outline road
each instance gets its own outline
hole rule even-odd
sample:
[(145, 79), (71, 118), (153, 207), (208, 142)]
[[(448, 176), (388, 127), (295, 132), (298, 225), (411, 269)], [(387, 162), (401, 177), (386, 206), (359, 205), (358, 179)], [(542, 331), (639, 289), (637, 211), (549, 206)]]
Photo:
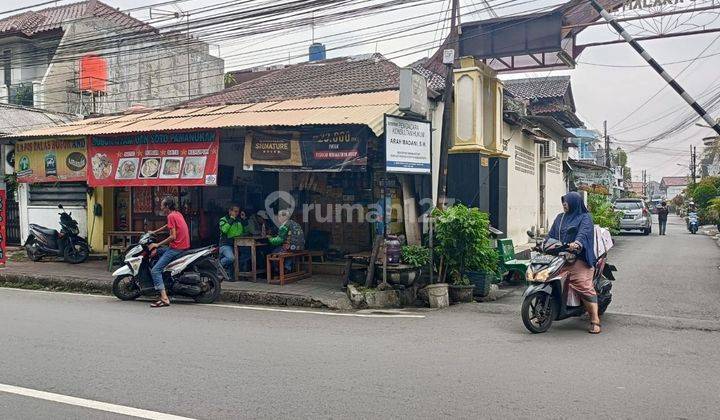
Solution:
[[(621, 267), (615, 293), (619, 315), (608, 314), (604, 319), (604, 333), (596, 337), (585, 333), (587, 320), (569, 320), (555, 324), (549, 334), (529, 335), (515, 313), (482, 313), (483, 304), (461, 305), (442, 311), (418, 311), (413, 318), (339, 316), (327, 313), (230, 306), (175, 305), (165, 309), (149, 309), (147, 302), (121, 302), (109, 297), (0, 289), (0, 411), (3, 419), (82, 418), (122, 418), (133, 409), (150, 410), (145, 418), (168, 418), (172, 415), (194, 418), (560, 418), (569, 417), (716, 418), (720, 408), (717, 373), (720, 369), (720, 329), (679, 328), (671, 322), (646, 325), (634, 319), (682, 316), (716, 326), (717, 312), (710, 306), (695, 311), (689, 304), (694, 294), (681, 292), (682, 299), (673, 300), (677, 287), (650, 288), (656, 282), (666, 285), (695, 285), (698, 303), (717, 295), (720, 250), (709, 238), (682, 233), (682, 226), (672, 225), (668, 237), (623, 236), (619, 238), (614, 260)], [(692, 254), (708, 258), (689, 273), (674, 267), (677, 262), (686, 264)], [(68, 405), (57, 401), (66, 396), (82, 399)], [(20, 395), (7, 386), (20, 387), (32, 396)], [(677, 253), (671, 261), (662, 250)]]

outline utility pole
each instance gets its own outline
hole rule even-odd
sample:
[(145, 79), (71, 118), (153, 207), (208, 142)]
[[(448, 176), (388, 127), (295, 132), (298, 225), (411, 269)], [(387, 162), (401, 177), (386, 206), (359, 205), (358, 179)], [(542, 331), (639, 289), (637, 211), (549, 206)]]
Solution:
[(696, 170), (697, 166), (696, 161), (696, 147), (691, 145), (690, 147), (691, 161), (690, 169), (691, 175), (691, 184), (695, 186), (696, 174)]
[[(445, 80), (445, 89), (443, 95), (444, 106), (441, 138), (439, 168), (438, 177), (438, 193), (436, 206), (444, 208), (447, 197), (447, 175), (448, 153), (450, 145), (450, 137), (452, 120), (453, 98), (453, 86), (454, 76), (453, 74), (454, 62), (452, 63), (446, 63), (447, 69)], [(459, 0), (451, 0), (451, 23), (450, 32), (446, 46), (453, 50), (455, 58), (457, 55), (458, 49), (459, 35), (457, 22), (458, 16)]]
[(677, 82), (674, 78), (670, 76), (658, 62), (650, 56), (648, 52), (620, 25), (614, 17), (599, 4), (597, 0), (589, 0), (593, 7), (615, 31), (619, 33), (624, 40), (629, 43), (634, 50), (641, 55), (644, 60), (692, 107), (695, 112), (699, 115), (720, 135), (720, 124), (708, 114), (706, 110), (691, 97)]
[(605, 152), (605, 166), (609, 168), (611, 167), (610, 150), (610, 142), (607, 130), (607, 120), (605, 120), (603, 124), (604, 128), (604, 132)]
[(643, 196), (647, 196), (647, 172), (646, 170), (642, 170), (642, 194)]

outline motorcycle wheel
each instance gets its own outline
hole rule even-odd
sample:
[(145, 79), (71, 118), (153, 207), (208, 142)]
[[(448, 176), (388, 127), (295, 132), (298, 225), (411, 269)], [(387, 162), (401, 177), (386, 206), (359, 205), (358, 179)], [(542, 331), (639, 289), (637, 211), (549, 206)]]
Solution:
[(211, 270), (200, 270), (199, 273), (201, 277), (201, 286), (205, 290), (199, 295), (194, 297), (194, 301), (198, 303), (207, 304), (213, 303), (220, 297), (221, 291), (221, 284), (217, 273)]
[(26, 252), (28, 257), (31, 261), (36, 262), (40, 261), (42, 259), (42, 255), (40, 253), (38, 243), (33, 240), (28, 243), (27, 242), (25, 246)]
[(140, 297), (141, 293), (136, 284), (132, 281), (133, 277), (130, 275), (123, 275), (115, 278), (112, 285), (112, 291), (115, 296), (119, 299), (125, 301), (134, 300)]
[(82, 243), (78, 243), (71, 247), (66, 247), (64, 251), (64, 260), (71, 264), (76, 264), (84, 262), (88, 258), (89, 254), (89, 249), (87, 244)]
[[(546, 332), (551, 326), (557, 314), (557, 307), (552, 296), (541, 292), (536, 292), (526, 297), (522, 304), (521, 311), (521, 315), (523, 323), (530, 332), (535, 334)], [(549, 313), (543, 313), (542, 307), (549, 307)]]

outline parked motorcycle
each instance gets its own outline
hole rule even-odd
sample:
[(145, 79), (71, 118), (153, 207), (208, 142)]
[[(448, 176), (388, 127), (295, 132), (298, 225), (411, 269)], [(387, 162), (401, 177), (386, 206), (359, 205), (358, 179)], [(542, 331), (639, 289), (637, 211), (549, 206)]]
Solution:
[[(532, 258), (526, 274), (526, 279), (529, 284), (524, 293), (521, 314), (522, 320), (526, 328), (533, 333), (539, 333), (546, 332), (551, 326), (553, 321), (566, 319), (572, 317), (579, 317), (585, 313), (585, 307), (577, 296), (569, 293), (569, 274), (560, 272), (565, 266), (574, 262), (578, 256), (569, 250), (569, 245), (548, 237), (543, 243), (538, 243), (536, 248), (541, 253)], [(593, 282), (598, 298), (599, 315), (603, 315), (612, 300), (611, 288), (612, 289), (613, 272), (617, 269), (612, 265), (608, 264), (606, 260), (607, 254), (605, 253), (598, 257), (594, 271)]]
[[(181, 296), (191, 298), (200, 303), (212, 303), (218, 299), (221, 293), (221, 281), (229, 279), (228, 275), (216, 258), (217, 250), (216, 246), (185, 250), (163, 270), (163, 279), (167, 293), (171, 296)], [(121, 300), (133, 300), (143, 295), (156, 296), (157, 292), (154, 288), (151, 273), (151, 269), (157, 259), (155, 250), (150, 251), (150, 245), (157, 242), (154, 234), (146, 233), (140, 239), (138, 244), (129, 246), (125, 254), (125, 265), (119, 268), (112, 274), (114, 278), (112, 289), (114, 295)]]
[(696, 234), (699, 228), (699, 220), (698, 216), (696, 212), (691, 212), (688, 214), (687, 227), (688, 231), (692, 233), (692, 234)]
[(25, 243), (25, 249), (30, 260), (34, 261), (38, 261), (47, 256), (58, 256), (63, 258), (67, 262), (73, 264), (82, 263), (88, 258), (90, 251), (87, 239), (79, 236), (79, 231), (78, 222), (72, 218), (72, 213), (67, 213), (61, 203), (57, 207), (63, 211), (59, 213), (60, 219), (60, 231), (35, 224), (29, 224), (29, 235)]

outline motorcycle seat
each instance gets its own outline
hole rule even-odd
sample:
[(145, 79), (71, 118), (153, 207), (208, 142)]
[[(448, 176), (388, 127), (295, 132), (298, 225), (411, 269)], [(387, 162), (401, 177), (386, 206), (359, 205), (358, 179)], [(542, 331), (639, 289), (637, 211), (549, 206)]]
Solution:
[(31, 224), (28, 226), (32, 229), (36, 230), (45, 235), (52, 236), (56, 236), (58, 235), (58, 231), (54, 229), (48, 228), (35, 224)]

